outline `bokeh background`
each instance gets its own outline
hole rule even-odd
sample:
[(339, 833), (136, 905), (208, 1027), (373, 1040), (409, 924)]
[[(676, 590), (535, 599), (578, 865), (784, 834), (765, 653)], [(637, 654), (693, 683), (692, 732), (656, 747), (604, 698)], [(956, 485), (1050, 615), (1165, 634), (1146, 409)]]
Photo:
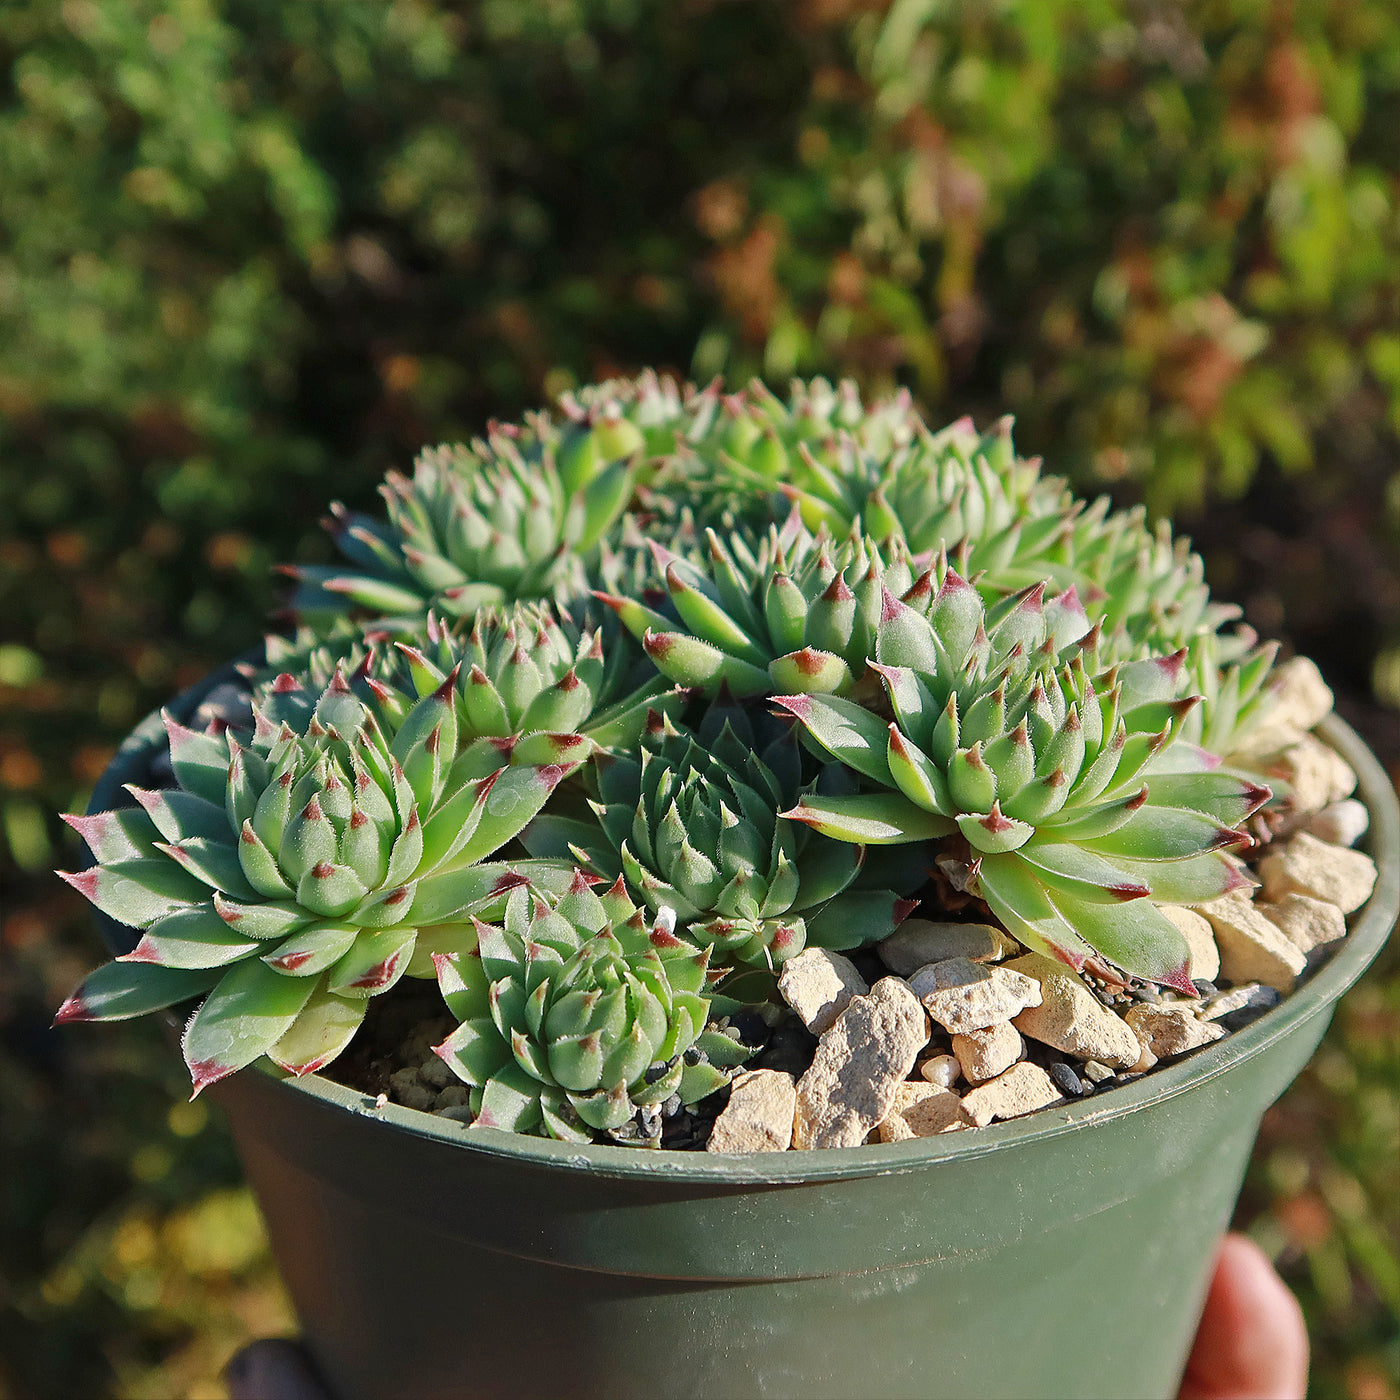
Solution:
[[(474, 0), (5, 0), (0, 5), (0, 616), (0, 1398), (220, 1396), (219, 1367), (244, 1339), (293, 1325), (221, 1124), (183, 1097), (180, 1068), (153, 1026), (49, 1033), (51, 1010), (99, 955), (79, 900), (47, 872), (77, 855), (55, 812), (79, 806), (121, 736), (147, 709), (255, 639), (276, 595), (271, 564), (328, 557), (314, 524), (330, 498), (369, 506), (378, 477), (426, 441), (467, 433), (571, 385), (652, 363), (692, 378), (851, 374), (873, 391), (908, 383), (932, 417), (1018, 415), (1018, 441), (1082, 487), (1169, 513), (1198, 541), (1217, 591), (1241, 602), (1254, 626), (1313, 656), (1394, 775), (1400, 758), (1400, 19), (1395, 0)], [(1239, 1216), (1302, 1295), (1316, 1347), (1315, 1396), (1383, 1400), (1400, 1397), (1400, 959), (1392, 950), (1349, 999), (1315, 1064), (1268, 1118)]]

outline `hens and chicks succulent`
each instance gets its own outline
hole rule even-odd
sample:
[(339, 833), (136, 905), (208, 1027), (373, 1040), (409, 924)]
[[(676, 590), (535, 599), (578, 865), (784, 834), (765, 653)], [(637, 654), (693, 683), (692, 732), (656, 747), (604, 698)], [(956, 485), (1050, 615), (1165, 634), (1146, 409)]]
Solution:
[(387, 478), (383, 519), (332, 507), (343, 566), (294, 569), (297, 634), (268, 640), (266, 667), (249, 675), (250, 713), (196, 732), (167, 715), (172, 781), (113, 811), (72, 818), (95, 862), (70, 880), (108, 917), (141, 932), (131, 951), (92, 974), (65, 1004), (59, 1019), (116, 1019), (198, 1000), (183, 1039), (196, 1090), (264, 1056), (294, 1075), (325, 1067), (353, 1038), (370, 1000), (406, 977), (435, 978), (458, 1025), (438, 1052), (467, 1086), (476, 1123), (563, 1138), (655, 1144), (661, 1103), (693, 1104), (725, 1083), (748, 1050), (718, 1026), (805, 945), (850, 950), (881, 940), (950, 878), (1022, 943), (1080, 970), (1189, 988), (1186, 945), (1157, 905), (1204, 902), (1250, 883), (1236, 854), (1250, 843), (1242, 825), (1270, 793), (1228, 760), (1267, 704), (1270, 656), (1205, 589), (1199, 558), (1139, 514), (1082, 502), (1013, 451), (1008, 421), (981, 435), (966, 421), (930, 432), (903, 396), (866, 408), (851, 385), (795, 384), (786, 402), (762, 387), (692, 390), (650, 374), (581, 391), (518, 426), (493, 424), (482, 441), (424, 452), (411, 475)]

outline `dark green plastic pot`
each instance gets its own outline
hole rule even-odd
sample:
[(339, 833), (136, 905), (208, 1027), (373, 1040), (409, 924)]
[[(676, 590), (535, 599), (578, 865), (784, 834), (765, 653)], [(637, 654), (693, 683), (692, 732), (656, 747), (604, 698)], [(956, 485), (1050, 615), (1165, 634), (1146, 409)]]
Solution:
[[(294, 1083), (247, 1070), (211, 1090), (227, 1114), (311, 1349), (339, 1400), (494, 1400), (498, 1397), (737, 1400), (753, 1397), (1169, 1397), (1175, 1395), (1219, 1237), (1231, 1215), (1261, 1116), (1312, 1056), (1338, 999), (1380, 951), (1400, 908), (1400, 815), (1387, 778), (1352, 730), (1334, 719), (1321, 731), (1357, 771), (1372, 821), (1367, 843), (1381, 870), (1375, 893), (1335, 956), (1288, 999), (1243, 1031), (1117, 1091), (979, 1130), (878, 1147), (742, 1157), (575, 1146), (471, 1128), (372, 1099), (315, 1075)], [(160, 734), (146, 725), (122, 751), (94, 798), (94, 807), (112, 804)]]

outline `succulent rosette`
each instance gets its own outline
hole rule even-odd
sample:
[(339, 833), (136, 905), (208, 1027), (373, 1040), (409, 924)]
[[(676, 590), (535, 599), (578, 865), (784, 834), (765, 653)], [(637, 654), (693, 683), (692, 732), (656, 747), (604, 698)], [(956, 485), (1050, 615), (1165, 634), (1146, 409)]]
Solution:
[(844, 693), (863, 675), (886, 588), (902, 593), (914, 580), (915, 570), (907, 551), (896, 539), (885, 553), (871, 539), (854, 532), (841, 541), (807, 530), (794, 511), (782, 527), (772, 526), (754, 551), (740, 538), (721, 539), (713, 530), (706, 532), (709, 558), (705, 568), (653, 545), (654, 568), (665, 586), (674, 617), (633, 599), (599, 591), (598, 598), (614, 610), (660, 671), (674, 682), (716, 694), (722, 685), (738, 697), (802, 690)]
[(478, 922), (476, 949), (437, 956), (437, 974), (445, 1001), (460, 1023), (436, 1052), (472, 1090), (473, 1125), (542, 1134), (568, 1141), (588, 1141), (603, 1135), (623, 1143), (653, 1147), (659, 1142), (662, 1105), (674, 1095), (689, 1106), (721, 1086), (750, 1051), (733, 1038), (706, 1028), (710, 1002), (705, 994), (709, 953), (673, 933), (670, 919), (649, 920), (629, 899), (620, 881), (600, 896), (579, 874), (557, 899), (520, 888), (509, 895), (501, 925)]
[(586, 590), (585, 562), (619, 520), (651, 455), (670, 449), (682, 408), (674, 383), (647, 374), (635, 382), (615, 381), (560, 398), (558, 417), (539, 412), (522, 425), (493, 424), (484, 440), (426, 450), (417, 459), (411, 477), (389, 472), (381, 491), (388, 517), (383, 521), (334, 503), (328, 527), (347, 562), (340, 566), (286, 566), (298, 583), (288, 608), (297, 618), (319, 627), (352, 610), (376, 619), (379, 626), (398, 631), (416, 628), (430, 608), (447, 617), (470, 617), (482, 606), (524, 599), (571, 599)]
[(133, 951), (92, 973), (60, 1010), (59, 1020), (116, 1020), (202, 997), (182, 1040), (196, 1091), (265, 1055), (296, 1075), (322, 1067), (346, 1045), (364, 1017), (368, 997), (387, 992), (404, 973), (432, 976), (431, 954), (473, 941), (472, 914), (490, 911), (530, 873), (547, 882), (550, 874), (533, 862), (517, 866), (486, 862), (539, 810), (566, 770), (557, 765), (508, 766), (480, 776), (461, 776), (452, 678), (396, 716), (358, 698), (338, 671), (323, 692), (309, 692), (287, 675), (254, 707), (255, 729), (243, 741), (227, 728), (199, 734), (166, 717), (175, 786), (162, 792), (129, 787), (135, 807), (68, 819), (90, 846), (97, 864), (66, 879), (107, 916), (142, 933)]
[[(805, 447), (790, 464), (785, 494), (797, 505), (806, 526), (842, 535), (856, 527), (880, 542), (899, 538), (915, 556), (948, 552), (989, 601), (1039, 582), (1078, 590), (1092, 620), (1103, 620), (1105, 645), (1124, 657), (1133, 646), (1172, 651), (1198, 637), (1212, 635), (1240, 615), (1236, 606), (1211, 602), (1201, 559), (1163, 523), (1151, 529), (1141, 508), (1114, 512), (1106, 497), (1089, 504), (1073, 496), (1062, 479), (1042, 476), (1040, 460), (1020, 458), (1012, 444), (1012, 418), (1005, 418), (981, 435), (966, 418), (933, 432), (910, 410), (906, 396), (868, 410), (871, 419), (884, 420), (898, 409), (899, 432), (853, 432), (844, 422), (862, 417), (848, 406), (818, 452)], [(1248, 634), (1226, 648), (1236, 654), (1249, 646)], [(854, 390), (842, 385), (843, 396), (851, 403)]]
[[(681, 510), (704, 526), (761, 530), (786, 515), (793, 501), (800, 502), (813, 527), (830, 516), (842, 534), (861, 513), (859, 504), (846, 513), (828, 508), (819, 493), (824, 488), (842, 497), (852, 452), (859, 457), (859, 471), (872, 481), (879, 479), (880, 465), (898, 456), (924, 428), (907, 391), (866, 406), (851, 380), (834, 386), (821, 377), (810, 381), (792, 380), (786, 401), (756, 379), (737, 392), (726, 393), (717, 381), (686, 398), (686, 431), (677, 435), (673, 450), (658, 467), (654, 489), (646, 495), (646, 503), (664, 516)], [(818, 484), (816, 493), (803, 490), (808, 483)]]
[(269, 663), (278, 666), (295, 665), (313, 685), (324, 684), (338, 667), (349, 675), (352, 688), (395, 720), (452, 676), (459, 734), (467, 754), (458, 760), (463, 770), (491, 771), (502, 763), (554, 763), (574, 768), (598, 746), (633, 746), (641, 736), (649, 712), (677, 712), (688, 697), (655, 672), (633, 645), (604, 644), (604, 629), (578, 625), (568, 611), (542, 602), (483, 607), (470, 619), (447, 621), (430, 612), (413, 640), (377, 632), (366, 633), (341, 620), (323, 639), (304, 628), (292, 644), (268, 638)]
[[(802, 757), (790, 736), (782, 732), (758, 753), (741, 709), (718, 706), (707, 719), (708, 733), (695, 734), (659, 717), (635, 754), (615, 756), (597, 767), (593, 823), (545, 814), (522, 837), (534, 854), (559, 859), (567, 851), (607, 877), (619, 874), (654, 913), (672, 910), (684, 935), (712, 948), (717, 967), (740, 963), (771, 967), (796, 955), (807, 945), (850, 950), (889, 935), (916, 904), (893, 889), (873, 887), (863, 877), (864, 851), (859, 847), (827, 839), (778, 815), (802, 790)], [(920, 860), (905, 865), (904, 896), (927, 878)], [(826, 773), (824, 787), (848, 787), (838, 771)], [(742, 738), (725, 715), (726, 709), (745, 732)]]
[(786, 814), (836, 839), (880, 845), (958, 834), (967, 842), (966, 884), (1026, 946), (1053, 954), (1077, 969), (1090, 962), (1191, 993), (1186, 942), (1155, 904), (1207, 902), (1251, 883), (1231, 851), (1250, 844), (1239, 826), (1268, 796), (1268, 790), (1218, 768), (1218, 759), (1177, 739), (1196, 699), (1177, 697), (1184, 656), (1155, 657), (1100, 671), (1097, 638), (1072, 593), (1047, 601), (1041, 584), (990, 608), (954, 570), (944, 565), (920, 579), (902, 600), (887, 592), (873, 651), (884, 693), (878, 711), (835, 696), (790, 695), (776, 702), (797, 717), (812, 742), (859, 773), (873, 791), (831, 798), (809, 796)]

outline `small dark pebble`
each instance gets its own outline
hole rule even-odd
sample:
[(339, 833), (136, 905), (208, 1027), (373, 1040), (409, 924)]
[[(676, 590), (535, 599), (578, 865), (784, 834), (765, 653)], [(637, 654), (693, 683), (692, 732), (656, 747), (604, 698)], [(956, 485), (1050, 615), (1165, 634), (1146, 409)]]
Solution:
[(1199, 996), (1203, 997), (1208, 997), (1216, 995), (1219, 989), (1215, 983), (1207, 979), (1193, 979), (1193, 983)]
[(1062, 1061), (1056, 1061), (1049, 1066), (1048, 1073), (1055, 1085), (1066, 1095), (1072, 1097), (1081, 1097), (1084, 1093), (1084, 1083), (1071, 1067)]
[[(728, 1103), (730, 1086), (726, 1085), (691, 1108), (689, 1130), (690, 1142), (686, 1145), (697, 1150), (702, 1150), (708, 1141), (716, 1118)], [(671, 1145), (663, 1135), (663, 1146)]]
[(1141, 1003), (1154, 1004), (1161, 1004), (1162, 997), (1155, 987), (1145, 984), (1132, 986), (1129, 990), (1129, 995), (1135, 1000)]
[(729, 1028), (731, 1033), (736, 1036), (747, 1046), (755, 1047), (763, 1045), (768, 1041), (770, 1034), (769, 1028), (761, 1016), (757, 1012), (744, 1010), (737, 1013), (729, 1019)]
[(1282, 998), (1279, 992), (1271, 988), (1260, 986), (1252, 991), (1248, 1003), (1243, 1007), (1218, 1019), (1218, 1024), (1228, 1031), (1234, 1032), (1244, 1028), (1280, 1002)]
[(1304, 975), (1311, 975), (1331, 959), (1335, 950), (1332, 945), (1321, 945), (1312, 949), (1307, 955)]

